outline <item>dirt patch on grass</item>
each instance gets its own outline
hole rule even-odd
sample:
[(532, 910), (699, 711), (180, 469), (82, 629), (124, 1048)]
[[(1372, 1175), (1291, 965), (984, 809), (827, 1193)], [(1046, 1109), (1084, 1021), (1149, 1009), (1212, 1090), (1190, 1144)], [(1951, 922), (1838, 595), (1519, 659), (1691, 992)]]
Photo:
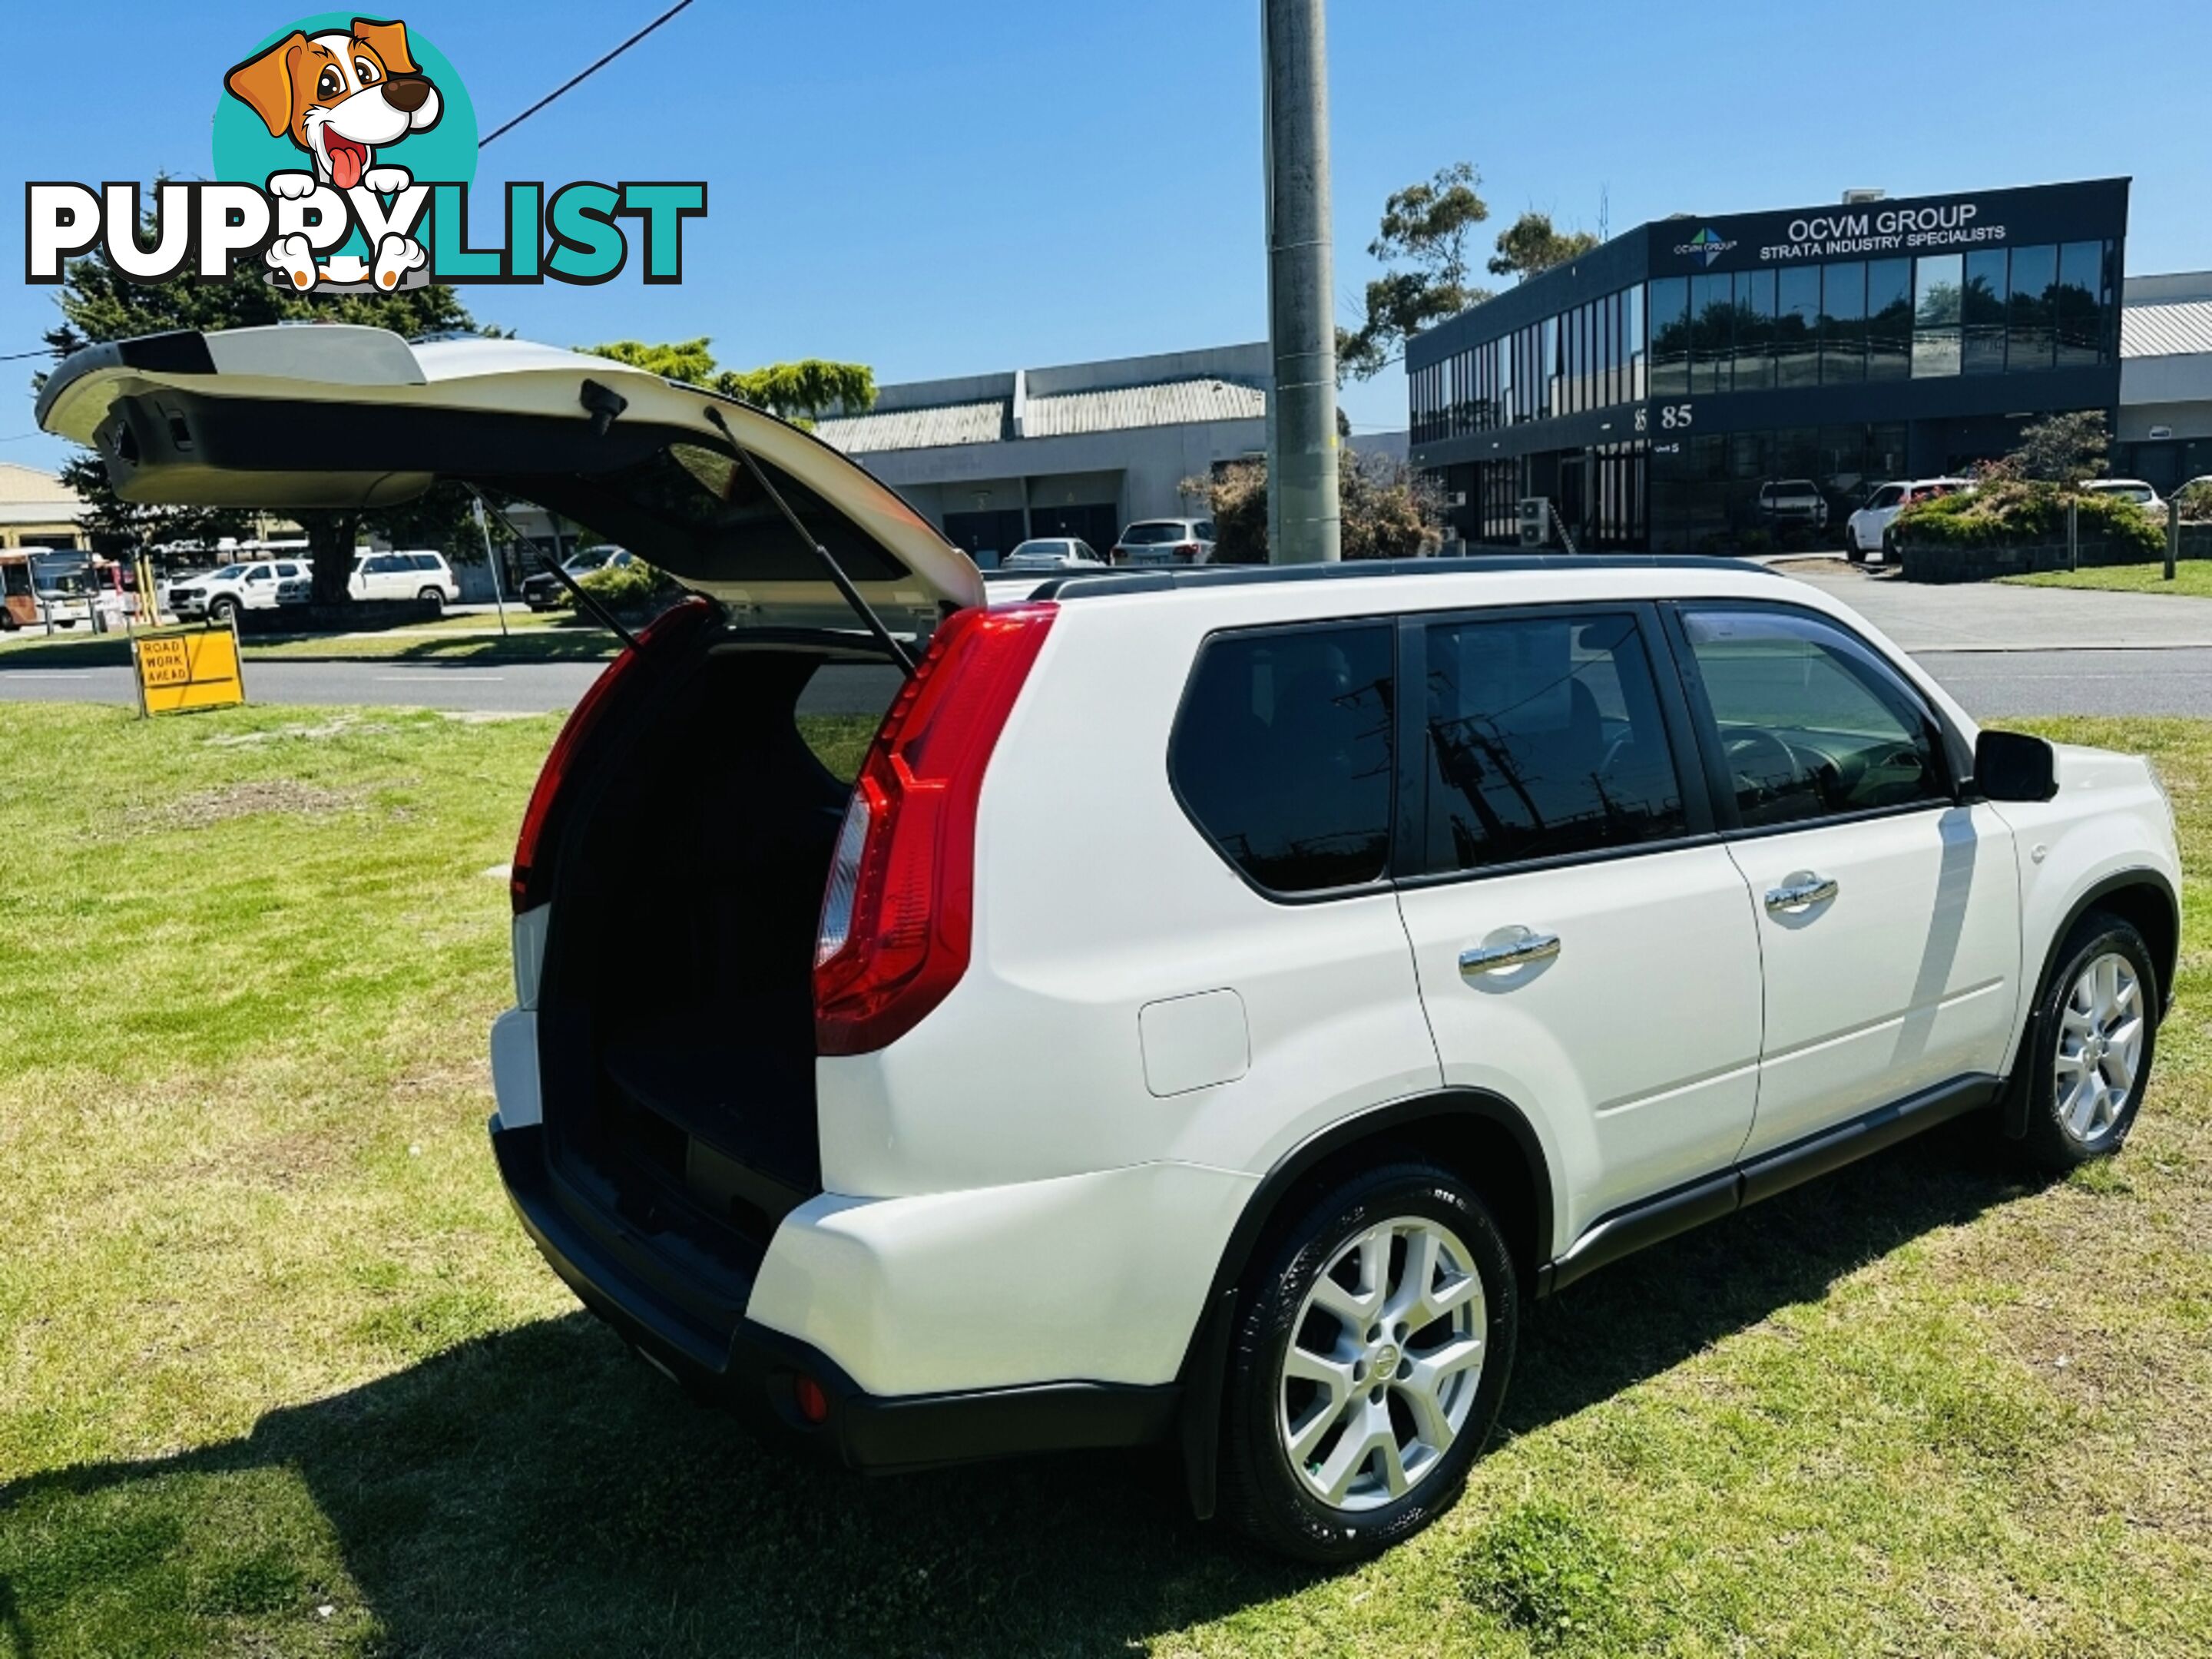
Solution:
[(357, 805), (367, 792), (357, 789), (331, 789), (291, 779), (246, 781), (197, 793), (158, 806), (135, 809), (127, 816), (135, 825), (168, 829), (198, 829), (231, 818), (267, 813), (287, 813), (308, 817), (328, 817)]

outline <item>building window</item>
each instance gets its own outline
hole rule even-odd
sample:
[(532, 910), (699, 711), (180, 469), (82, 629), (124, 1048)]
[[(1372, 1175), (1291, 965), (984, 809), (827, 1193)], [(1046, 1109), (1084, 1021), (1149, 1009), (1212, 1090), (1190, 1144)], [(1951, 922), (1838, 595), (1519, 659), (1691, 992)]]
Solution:
[(2094, 366), (2100, 360), (2105, 301), (2104, 244), (2093, 241), (2064, 244), (2060, 250), (2053, 309), (2057, 341), (2057, 367)]
[(1854, 261), (1830, 264), (1823, 268), (1821, 377), (1824, 383), (1838, 384), (1863, 380), (1866, 375), (1866, 345), (1867, 275), (1865, 263)]
[(1905, 258), (1869, 261), (1867, 307), (1867, 379), (1881, 380), (1905, 379), (1910, 375), (1913, 313), (1911, 260)]
[(1916, 265), (1917, 304), (1911, 371), (1915, 378), (1957, 374), (1960, 368), (1960, 318), (1963, 276), (1961, 255), (1953, 254), (1922, 257)]
[(2008, 285), (2008, 254), (2004, 249), (1977, 251), (1966, 255), (1960, 308), (1962, 329), (1962, 371), (1966, 374), (2002, 373), (2005, 365), (2005, 327)]
[(2052, 301), (2057, 283), (2058, 249), (2045, 245), (2015, 248), (2011, 251), (2006, 366), (2009, 372), (2031, 371), (2052, 367), (2054, 349)]
[(1644, 290), (1640, 285), (1626, 289), (1624, 294), (1623, 326), (1629, 379), (1625, 401), (1639, 402), (1646, 396), (1646, 337), (1644, 327)]
[(1706, 273), (1692, 277), (1690, 295), (1692, 358), (1689, 390), (1692, 394), (1725, 392), (1729, 389), (1729, 366), (1733, 350), (1733, 315), (1732, 278), (1726, 273)]
[(1769, 269), (1738, 272), (1735, 276), (1733, 384), (1735, 390), (1763, 389), (1773, 384), (1772, 352), (1777, 295), (1776, 272)]
[(1674, 277), (1652, 281), (1648, 287), (1650, 319), (1649, 349), (1650, 395), (1656, 397), (1680, 396), (1689, 392), (1690, 331), (1689, 323), (1689, 285), (1686, 278)]
[(1778, 305), (1775, 329), (1776, 384), (1784, 387), (1814, 386), (1818, 380), (1818, 325), (1820, 300), (1820, 270), (1816, 265), (1787, 267), (1778, 271)]

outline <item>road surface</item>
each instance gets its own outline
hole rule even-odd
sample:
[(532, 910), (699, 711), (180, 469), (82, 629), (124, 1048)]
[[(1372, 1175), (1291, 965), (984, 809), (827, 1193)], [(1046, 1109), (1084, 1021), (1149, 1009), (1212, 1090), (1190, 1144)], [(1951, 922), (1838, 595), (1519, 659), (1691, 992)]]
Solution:
[[(1923, 587), (1867, 574), (1832, 560), (1783, 564), (1784, 573), (1843, 598), (1912, 654), (1976, 716), (2163, 714), (2212, 716), (2212, 599), (1976, 584), (1954, 587)], [(459, 665), (383, 660), (247, 660), (249, 696), (265, 703), (421, 706), (471, 712), (532, 712), (571, 708), (604, 665), (597, 662)], [(35, 652), (0, 655), (0, 699), (136, 702), (128, 668), (40, 668)], [(879, 714), (898, 684), (893, 670), (849, 667), (824, 671), (800, 703), (805, 712)]]
[[(380, 660), (255, 660), (249, 657), (244, 665), (247, 693), (254, 702), (279, 704), (417, 706), (470, 712), (536, 712), (571, 708), (605, 665), (601, 662), (542, 662), (471, 665)], [(137, 694), (128, 666), (41, 669), (26, 653), (21, 658), (0, 657), (0, 700), (85, 701), (135, 704)], [(801, 702), (803, 712), (881, 714), (898, 684), (896, 673), (890, 669), (842, 668), (823, 671)]]

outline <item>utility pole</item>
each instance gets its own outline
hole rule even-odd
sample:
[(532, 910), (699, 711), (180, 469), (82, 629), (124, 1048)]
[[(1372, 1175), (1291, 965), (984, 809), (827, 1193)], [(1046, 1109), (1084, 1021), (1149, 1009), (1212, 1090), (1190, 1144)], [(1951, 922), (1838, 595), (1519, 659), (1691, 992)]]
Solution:
[(1269, 560), (1276, 564), (1336, 562), (1340, 554), (1324, 0), (1262, 0), (1263, 105), (1270, 337), (1273, 380), (1268, 421)]

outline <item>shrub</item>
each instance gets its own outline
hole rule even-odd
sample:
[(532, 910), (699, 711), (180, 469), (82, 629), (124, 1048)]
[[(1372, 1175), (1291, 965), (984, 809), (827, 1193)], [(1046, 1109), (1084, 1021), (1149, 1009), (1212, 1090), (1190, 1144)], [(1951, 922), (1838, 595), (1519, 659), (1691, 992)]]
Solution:
[(578, 584), (610, 607), (625, 606), (647, 601), (670, 582), (659, 569), (640, 559), (624, 565), (611, 564), (582, 576)]
[[(2065, 535), (2067, 495), (2056, 486), (2006, 476), (1991, 469), (1979, 488), (1907, 506), (1893, 522), (1898, 542), (1941, 547), (2009, 545), (2062, 542)], [(2162, 556), (2166, 538), (2161, 526), (2137, 504), (2115, 496), (2092, 494), (2075, 497), (2081, 538), (2130, 548), (2146, 561)]]
[[(1389, 457), (1339, 447), (1340, 532), (1341, 557), (1347, 561), (1433, 555), (1441, 545), (1440, 503), (1434, 484), (1407, 465)], [(1182, 493), (1202, 501), (1217, 526), (1215, 563), (1265, 563), (1267, 560), (1267, 479), (1263, 459), (1227, 465), (1218, 474), (1185, 480)]]

